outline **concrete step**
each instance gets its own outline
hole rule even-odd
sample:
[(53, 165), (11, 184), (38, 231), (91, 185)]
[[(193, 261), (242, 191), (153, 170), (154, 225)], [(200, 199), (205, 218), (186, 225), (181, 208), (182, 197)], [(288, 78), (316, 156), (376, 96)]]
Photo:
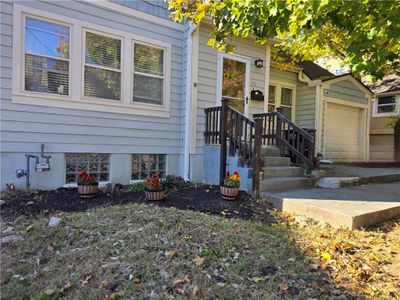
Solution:
[(264, 178), (273, 177), (278, 177), (293, 176), (291, 177), (298, 176), (302, 176), (303, 174), (303, 169), (300, 167), (295, 167), (289, 166), (291, 167), (284, 167), (278, 166), (276, 167), (265, 167), (262, 169)]
[(262, 158), (264, 163), (263, 167), (281, 166), (290, 166), (290, 158), (286, 157), (277, 157), (267, 156)]
[(400, 203), (396, 191), (400, 191), (395, 185), (383, 184), (371, 184), (373, 185), (348, 188), (339, 188), (338, 190), (314, 188), (310, 189), (295, 190), (282, 192), (262, 193), (262, 197), (266, 198), (276, 209), (312, 218), (316, 220), (328, 223), (335, 227), (346, 227), (352, 229), (369, 226), (375, 224), (388, 220), (400, 215)]
[(314, 187), (314, 180), (309, 178), (303, 177), (270, 177), (272, 178), (267, 178), (260, 181), (260, 192), (283, 191), (292, 189), (305, 188), (310, 188)]
[(267, 156), (276, 157), (280, 157), (280, 149), (274, 146), (270, 146), (266, 147), (262, 147), (261, 150), (261, 155), (262, 157)]

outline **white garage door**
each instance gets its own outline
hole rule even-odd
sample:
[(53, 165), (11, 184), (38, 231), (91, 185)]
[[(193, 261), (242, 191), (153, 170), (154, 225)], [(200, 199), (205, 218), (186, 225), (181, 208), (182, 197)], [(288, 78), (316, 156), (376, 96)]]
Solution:
[(361, 121), (361, 109), (349, 106), (341, 105), (328, 102), (327, 105), (327, 110), (325, 126), (326, 126), (325, 133), (325, 155), (327, 159), (334, 161), (356, 161), (361, 159), (361, 154), (362, 144), (359, 140), (359, 133)]

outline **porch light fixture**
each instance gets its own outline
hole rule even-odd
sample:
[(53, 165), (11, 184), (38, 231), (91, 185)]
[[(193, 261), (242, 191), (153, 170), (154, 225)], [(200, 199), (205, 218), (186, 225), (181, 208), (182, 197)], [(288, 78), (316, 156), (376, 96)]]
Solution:
[(263, 60), (261, 59), (256, 59), (255, 62), (255, 66), (258, 68), (262, 68), (263, 66)]

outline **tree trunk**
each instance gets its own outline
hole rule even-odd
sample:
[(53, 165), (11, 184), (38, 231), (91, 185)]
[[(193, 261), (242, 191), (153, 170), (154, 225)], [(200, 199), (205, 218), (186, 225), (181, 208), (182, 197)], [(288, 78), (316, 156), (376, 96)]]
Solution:
[(394, 129), (394, 160), (397, 161), (395, 162), (400, 161), (400, 118), (396, 123)]

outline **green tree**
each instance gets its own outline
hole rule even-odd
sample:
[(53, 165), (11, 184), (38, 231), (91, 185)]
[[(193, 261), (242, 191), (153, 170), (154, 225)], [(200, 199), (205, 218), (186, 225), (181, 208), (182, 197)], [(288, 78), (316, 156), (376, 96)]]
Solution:
[(264, 44), (269, 40), (277, 37), (281, 40), (276, 44), (276, 48), (291, 56), (292, 63), (302, 60), (313, 60), (323, 54), (332, 53), (343, 59), (345, 64), (349, 66), (354, 74), (369, 79), (375, 79), (400, 70), (400, 0), (388, 0), (384, 1), (370, 0), (349, 1), (345, 0), (227, 0), (223, 1), (201, 0), (169, 0), (169, 6), (175, 21), (181, 22), (186, 19), (198, 25), (206, 16), (211, 18), (214, 29), (213, 34), (209, 41), (209, 45), (228, 52), (235, 50), (233, 45), (229, 43), (229, 37), (233, 36), (242, 37), (254, 36), (259, 43)]

